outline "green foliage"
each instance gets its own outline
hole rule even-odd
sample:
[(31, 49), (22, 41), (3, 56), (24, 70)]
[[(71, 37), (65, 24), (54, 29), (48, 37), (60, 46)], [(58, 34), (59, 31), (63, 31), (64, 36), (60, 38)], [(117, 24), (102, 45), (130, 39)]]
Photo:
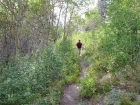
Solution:
[[(80, 39), (84, 44), (84, 49), (83, 58), (84, 56), (86, 62), (90, 69), (87, 71), (87, 75), (91, 70), (95, 73), (90, 76), (86, 76), (85, 80), (83, 80), (83, 83), (81, 82), (83, 88), (81, 88), (82, 96), (85, 97), (90, 97), (94, 96), (91, 94), (104, 94), (110, 91), (112, 85), (119, 85), (119, 83), (123, 81), (124, 84), (126, 83), (132, 86), (131, 90), (139, 92), (138, 85), (139, 87), (139, 83), (134, 84), (136, 83), (134, 81), (130, 82), (130, 80), (134, 78), (134, 77), (138, 77), (138, 75), (133, 75), (133, 73), (138, 71), (136, 69), (140, 62), (139, 58), (140, 54), (139, 45), (140, 40), (139, 25), (140, 20), (137, 15), (139, 13), (139, 9), (138, 7), (140, 4), (139, 0), (138, 2), (134, 1), (127, 0), (121, 1), (122, 0), (116, 1), (118, 0), (114, 1), (109, 2), (108, 1), (109, 5), (107, 8), (107, 13), (108, 19), (109, 21), (101, 26), (96, 28), (96, 29), (92, 30), (92, 32), (83, 33), (79, 35), (75, 36), (75, 38)], [(108, 96), (106, 97), (107, 99), (107, 104), (119, 105), (121, 102), (120, 97), (120, 93), (112, 90)], [(117, 72), (119, 72), (122, 77), (118, 77), (116, 81), (115, 82), (115, 77), (111, 80), (103, 84), (95, 80), (100, 80), (99, 78), (106, 74), (108, 72), (113, 75)], [(87, 17), (92, 19), (92, 15), (96, 15), (92, 11), (88, 13), (87, 12)], [(92, 82), (89, 82), (92, 85), (88, 85), (88, 84), (87, 80), (92, 80)], [(130, 66), (131, 69), (128, 69), (127, 66)], [(121, 74), (120, 72), (122, 72), (125, 71), (125, 73)], [(125, 79), (129, 78), (129, 81), (129, 82)], [(129, 76), (127, 76), (127, 73), (129, 73)], [(94, 78), (95, 76), (96, 74), (96, 78)], [(113, 97), (115, 98), (110, 98)], [(123, 76), (123, 80), (122, 79)]]
[(70, 83), (75, 81), (79, 73), (79, 62), (78, 64), (79, 60), (77, 54), (76, 55), (74, 48), (73, 50), (72, 41), (70, 40), (65, 40), (67, 41), (63, 41), (58, 44), (57, 49), (58, 49), (57, 51), (59, 52), (57, 52), (61, 58), (61, 62), (62, 60), (64, 65), (62, 71), (63, 71), (61, 76), (66, 83)]
[(99, 26), (101, 25), (101, 21), (102, 19), (97, 8), (96, 8), (93, 10), (88, 11), (85, 13), (86, 19), (86, 24), (87, 26), (85, 30), (88, 31), (92, 29), (94, 29)]
[(33, 13), (39, 13), (40, 10), (44, 7), (45, 1), (43, 0), (29, 0), (28, 5), (29, 3), (29, 6)]
[(115, 91), (115, 89), (112, 89), (111, 92), (109, 92), (107, 96), (105, 98), (106, 105), (113, 105), (111, 104), (116, 105), (120, 105), (120, 94), (122, 94), (118, 91)]
[(109, 80), (105, 83), (103, 84), (96, 83), (96, 92), (95, 93), (99, 95), (106, 93), (110, 91), (112, 85)]
[[(79, 39), (83, 43), (82, 54), (88, 66), (86, 77), (80, 80), (80, 87), (81, 85), (80, 95), (83, 97), (90, 98), (96, 95), (105, 94), (105, 100), (107, 105), (133, 105), (139, 105), (139, 100), (137, 103), (137, 94), (133, 93), (124, 93), (120, 91), (114, 89), (114, 88), (110, 91), (112, 85), (119, 85), (119, 81), (123, 82), (133, 86), (129, 89), (135, 92), (139, 92), (139, 68), (137, 72), (136, 67), (140, 62), (140, 43), (139, 45), (140, 39), (140, 20), (139, 15), (140, 7), (139, 9), (140, 2), (135, 0), (115, 0), (110, 2), (107, 9), (108, 23), (101, 26), (101, 18), (98, 13), (97, 9), (90, 11), (86, 13), (87, 19), (86, 21), (79, 19), (79, 21), (85, 23), (95, 29), (91, 32), (84, 32), (79, 35), (73, 35), (72, 40), (61, 41), (57, 42), (55, 46), (50, 46), (46, 49), (43, 49), (35, 54), (31, 57), (26, 56), (24, 57), (18, 57), (10, 60), (7, 66), (1, 62), (0, 65), (1, 72), (3, 72), (0, 76), (0, 104), (4, 105), (27, 104), (40, 104), (55, 105), (59, 103), (62, 89), (65, 84), (68, 84), (76, 81), (77, 75), (78, 77), (80, 67), (78, 61), (79, 63), (79, 59), (76, 53), (76, 47), (75, 45)], [(29, 8), (32, 12), (37, 14), (44, 7), (44, 0), (28, 0)], [(117, 83), (114, 83), (115, 80), (107, 81), (106, 79), (105, 83), (100, 82), (100, 77), (109, 73), (120, 73), (119, 75), (121, 78), (118, 77)], [(2, 19), (6, 19), (5, 14), (1, 13)], [(129, 75), (135, 72), (138, 74), (136, 75)], [(126, 67), (131, 66), (131, 70)]]
[(99, 86), (97, 79), (98, 75), (108, 71), (108, 68), (110, 68), (111, 58), (105, 58), (105, 56), (104, 52), (98, 52), (100, 51), (99, 46), (100, 48), (100, 42), (102, 37), (104, 37), (104, 32), (103, 27), (101, 27), (95, 30), (95, 31), (83, 33), (79, 35), (75, 35), (73, 39), (73, 43), (74, 41), (75, 43), (80, 39), (83, 44), (82, 54), (85, 59), (87, 65), (90, 66), (87, 71), (87, 74), (85, 78), (80, 80), (81, 89), (80, 92), (81, 96), (84, 97), (88, 98), (93, 97), (98, 94), (100, 93), (101, 94), (109, 91), (111, 86), (110, 82), (108, 82), (105, 84), (101, 86)]
[(13, 103), (13, 104), (17, 103), (21, 104), (26, 103), (36, 97), (36, 98), (41, 96), (43, 94), (47, 93), (47, 88), (52, 82), (53, 81), (59, 78), (59, 74), (61, 73), (62, 67), (62, 63), (52, 50), (51, 48), (47, 48), (49, 49), (46, 51), (41, 51), (41, 53), (37, 54), (36, 54), (30, 59), (27, 57), (21, 58), (21, 57), (16, 60), (11, 60), (11, 61), (7, 67), (7, 70), (4, 72), (3, 77), (1, 81), (1, 89), (0, 87), (1, 95), (0, 93), (1, 99), (1, 103), (4, 104), (9, 104)]
[(97, 73), (96, 72), (92, 70), (92, 68), (88, 70), (86, 74), (86, 77), (80, 80), (81, 87), (80, 91), (80, 95), (83, 97), (89, 98), (94, 96), (94, 94), (96, 90), (96, 83)]
[(70, 40), (65, 42), (61, 42), (56, 46), (50, 46), (46, 49), (43, 49), (37, 52), (31, 57), (26, 56), (24, 57), (20, 57), (20, 56), (15, 59), (11, 59), (7, 66), (3, 67), (4, 70), (0, 81), (1, 85), (0, 86), (0, 104), (2, 105), (29, 104), (40, 104), (55, 105), (59, 103), (60, 101), (61, 92), (65, 83), (70, 83), (75, 81), (77, 76), (79, 73), (78, 67), (79, 63), (77, 63), (77, 56), (75, 52), (73, 50), (71, 45), (71, 41)]
[(137, 101), (138, 97), (137, 99), (138, 95), (134, 93), (130, 93), (124, 92), (120, 90), (117, 90), (113, 89), (108, 93), (106, 94), (105, 101), (106, 101), (106, 105), (112, 105), (110, 104), (117, 105), (134, 105), (138, 103)]
[[(107, 34), (106, 37), (107, 40), (105, 41), (107, 42), (104, 47), (106, 47), (106, 49), (107, 51), (109, 47), (110, 48), (110, 52), (111, 56), (115, 56), (115, 65), (117, 65), (119, 67), (125, 66), (125, 64), (130, 64), (132, 67), (139, 62), (138, 55), (139, 57), (139, 50), (138, 48), (140, 39), (139, 34), (139, 28), (140, 28), (138, 24), (140, 23), (140, 19), (137, 16), (137, 14), (140, 9), (136, 6), (140, 4), (140, 3), (138, 0), (137, 2), (135, 1), (125, 0), (120, 2), (116, 1), (111, 2), (111, 3), (108, 8), (108, 13), (107, 11), (110, 20), (109, 25), (110, 26), (106, 28), (109, 29), (106, 33)], [(124, 18), (125, 17), (127, 18)]]

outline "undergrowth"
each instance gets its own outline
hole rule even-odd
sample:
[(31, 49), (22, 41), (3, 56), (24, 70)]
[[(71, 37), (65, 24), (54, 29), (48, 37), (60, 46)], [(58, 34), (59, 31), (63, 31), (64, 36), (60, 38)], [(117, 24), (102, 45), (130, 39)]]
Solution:
[[(84, 45), (83, 52), (83, 56), (82, 56), (85, 60), (85, 61), (88, 66), (86, 76), (85, 78), (81, 79), (79, 83), (81, 87), (80, 94), (83, 99), (91, 99), (93, 98), (98, 100), (98, 98), (102, 96), (105, 101), (106, 99), (105, 104), (108, 105), (138, 105), (140, 100), (139, 96), (140, 92), (139, 88), (140, 84), (138, 77), (140, 76), (139, 69), (139, 61), (132, 61), (130, 53), (129, 45), (123, 43), (121, 39), (120, 38), (118, 42), (113, 43), (113, 39), (115, 41), (118, 36), (112, 35), (112, 33), (108, 26), (102, 26), (97, 28), (90, 32), (83, 33), (80, 35), (78, 35), (74, 38), (80, 39), (83, 41)], [(134, 58), (138, 59), (139, 52), (135, 51), (136, 55), (133, 55)], [(127, 91), (124, 93), (119, 93), (119, 90), (122, 91)], [(128, 40), (129, 40), (129, 38), (129, 37), (121, 36), (124, 38), (124, 37)], [(126, 49), (121, 49), (124, 45)], [(120, 89), (116, 91), (114, 91), (115, 88)], [(128, 44), (129, 42), (130, 41), (126, 41)], [(113, 97), (115, 98), (110, 98)]]
[(57, 42), (57, 44), (53, 46), (53, 45), (48, 46), (48, 48), (45, 48), (38, 51), (30, 57), (27, 55), (23, 57), (19, 56), (15, 58), (11, 58), (7, 66), (6, 65), (2, 67), (2, 73), (0, 77), (0, 105), (30, 105), (55, 105), (59, 104), (62, 92), (65, 85), (76, 81), (77, 76), (79, 73), (79, 59), (72, 46), (71, 40), (67, 40), (65, 41), (61, 41)]

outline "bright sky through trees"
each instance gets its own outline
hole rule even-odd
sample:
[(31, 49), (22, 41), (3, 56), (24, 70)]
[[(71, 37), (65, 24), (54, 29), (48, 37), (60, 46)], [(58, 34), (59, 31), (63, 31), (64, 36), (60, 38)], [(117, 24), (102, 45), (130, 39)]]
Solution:
[[(86, 11), (94, 9), (97, 5), (98, 4), (98, 0), (89, 0), (89, 2), (86, 2), (88, 3), (83, 6), (79, 8), (81, 9), (78, 10), (78, 15), (82, 17), (80, 18), (85, 18), (85, 13)], [(55, 12), (57, 16), (59, 16), (60, 10), (56, 5), (55, 10)], [(63, 24), (64, 21), (64, 17), (62, 13), (61, 15), (61, 19), (60, 19)], [(68, 22), (69, 19), (69, 15), (68, 13), (67, 20)]]
[(89, 4), (83, 7), (82, 8), (80, 12), (79, 10), (79, 16), (80, 14), (82, 18), (85, 18), (85, 13), (87, 10), (91, 10), (95, 8), (97, 6), (98, 2), (98, 0), (92, 0)]

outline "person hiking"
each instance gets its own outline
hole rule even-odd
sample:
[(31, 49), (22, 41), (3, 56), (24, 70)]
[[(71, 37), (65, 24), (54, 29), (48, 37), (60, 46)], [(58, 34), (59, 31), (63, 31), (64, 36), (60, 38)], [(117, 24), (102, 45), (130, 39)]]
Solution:
[(78, 41), (76, 45), (78, 49), (78, 53), (80, 56), (81, 52), (82, 44), (80, 40), (79, 39), (79, 43)]

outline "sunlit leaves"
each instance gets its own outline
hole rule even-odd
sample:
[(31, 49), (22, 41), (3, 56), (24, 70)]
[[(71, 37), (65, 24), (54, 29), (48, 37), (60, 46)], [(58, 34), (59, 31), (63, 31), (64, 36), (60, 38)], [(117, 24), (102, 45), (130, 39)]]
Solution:
[(90, 28), (85, 30), (90, 30), (100, 25), (102, 19), (101, 16), (100, 16), (97, 8), (96, 8), (93, 10), (88, 11), (85, 13), (86, 21), (87, 28)]
[(34, 13), (38, 13), (44, 6), (45, 3), (44, 0), (29, 0), (29, 3), (28, 1), (29, 6)]
[[(113, 55), (116, 59), (116, 64), (118, 64), (120, 66), (125, 66), (126, 63), (130, 63), (130, 65), (137, 64), (135, 63), (139, 60), (138, 59), (136, 56), (139, 52), (137, 46), (139, 46), (139, 44), (140, 40), (138, 31), (140, 27), (139, 27), (138, 23), (140, 22), (140, 19), (138, 15), (136, 14), (139, 14), (140, 8), (138, 8), (138, 5), (140, 5), (140, 2), (135, 0), (115, 0), (111, 2), (108, 8), (108, 12), (107, 12), (110, 22), (108, 25), (110, 26), (111, 30), (111, 34), (110, 34), (109, 30), (107, 34), (109, 35), (107, 42), (110, 49)], [(112, 41), (115, 39), (116, 39), (114, 42)]]

